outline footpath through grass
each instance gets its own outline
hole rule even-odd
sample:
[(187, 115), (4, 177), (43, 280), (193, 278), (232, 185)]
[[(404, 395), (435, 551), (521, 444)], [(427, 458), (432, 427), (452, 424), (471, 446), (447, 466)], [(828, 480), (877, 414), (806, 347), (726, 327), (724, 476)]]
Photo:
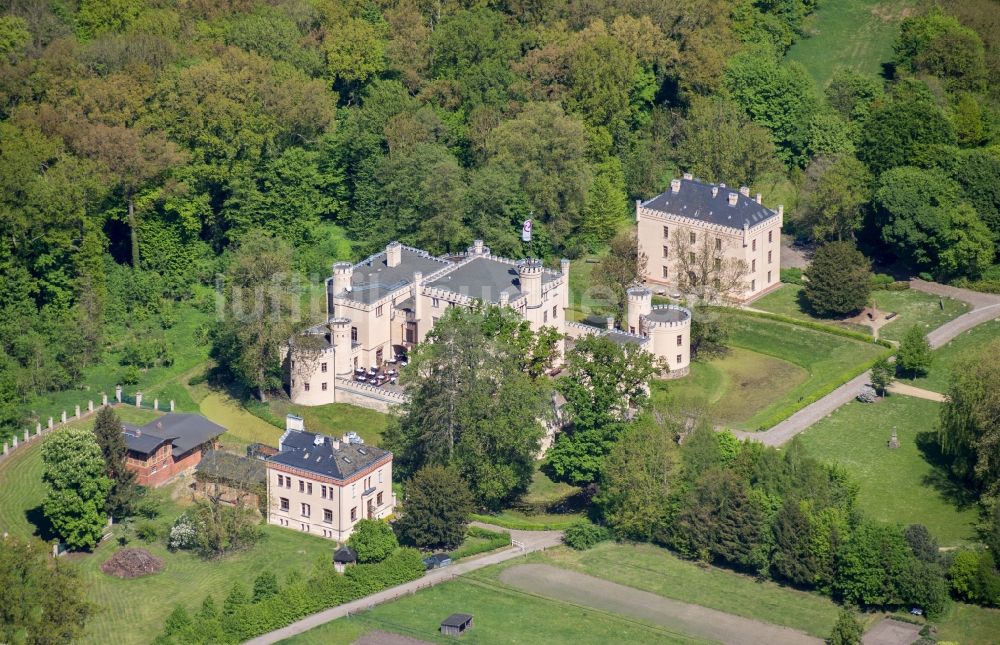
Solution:
[[(908, 289), (900, 291), (879, 290), (872, 293), (872, 299), (883, 314), (894, 312), (898, 315), (880, 328), (879, 337), (888, 340), (899, 341), (912, 326), (918, 325), (928, 332), (969, 311), (968, 303), (949, 298), (942, 298), (914, 290)], [(869, 326), (843, 321), (819, 318), (812, 315), (802, 297), (803, 286), (786, 284), (779, 289), (752, 303), (754, 308), (802, 320), (832, 325), (867, 334), (872, 334)]]
[[(810, 455), (828, 462), (841, 464), (859, 485), (858, 504), (867, 516), (878, 521), (903, 525), (923, 523), (943, 546), (958, 546), (975, 540), (974, 524), (977, 520), (977, 511), (972, 498), (950, 480), (942, 466), (931, 436), (935, 429), (941, 404), (921, 399), (899, 395), (892, 395), (874, 404), (850, 402), (802, 433), (796, 440), (802, 443)], [(901, 448), (891, 450), (886, 446), (894, 426), (897, 430)]]
[(923, 377), (900, 379), (915, 386), (941, 393), (947, 393), (954, 368), (959, 362), (969, 358), (980, 357), (994, 361), (997, 357), (985, 357), (985, 348), (994, 341), (1000, 340), (1000, 320), (993, 320), (981, 324), (961, 334), (943, 346), (932, 352), (933, 362), (927, 375)]
[(837, 67), (848, 67), (870, 75), (882, 75), (882, 65), (893, 58), (892, 45), (898, 34), (900, 21), (913, 10), (917, 0), (832, 0), (820, 4), (814, 15), (807, 19), (804, 36), (789, 49), (787, 59), (803, 64), (821, 89), (827, 84)]

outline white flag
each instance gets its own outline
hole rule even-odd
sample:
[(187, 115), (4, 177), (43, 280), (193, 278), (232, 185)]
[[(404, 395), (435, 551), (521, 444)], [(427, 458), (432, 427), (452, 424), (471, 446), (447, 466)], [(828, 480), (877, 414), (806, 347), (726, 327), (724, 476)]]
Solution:
[(532, 237), (532, 219), (528, 219), (524, 221), (522, 229), (522, 242), (530, 242)]

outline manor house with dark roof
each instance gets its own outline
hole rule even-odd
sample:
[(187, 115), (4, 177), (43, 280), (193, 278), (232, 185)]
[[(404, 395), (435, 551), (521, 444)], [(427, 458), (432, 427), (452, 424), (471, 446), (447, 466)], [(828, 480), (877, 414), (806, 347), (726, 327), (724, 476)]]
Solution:
[(669, 190), (647, 201), (636, 201), (637, 234), (640, 253), (646, 253), (647, 263), (644, 281), (652, 287), (676, 288), (680, 281), (680, 274), (693, 255), (701, 261), (706, 249), (716, 263), (742, 263), (746, 270), (743, 288), (732, 294), (734, 300), (747, 303), (780, 286), (780, 238), (783, 221), (783, 206), (773, 211), (762, 205), (760, 193), (751, 199), (748, 187), (734, 188), (697, 181), (688, 173), (681, 179), (674, 179)]
[(285, 432), (280, 439), (278, 452), (266, 460), (268, 508), (267, 519), (269, 523), (343, 542), (349, 537), (356, 523), (362, 519), (381, 519), (393, 514), (395, 499), (392, 489), (392, 452), (366, 444), (355, 434), (333, 437), (307, 431), (300, 416), (287, 415)]

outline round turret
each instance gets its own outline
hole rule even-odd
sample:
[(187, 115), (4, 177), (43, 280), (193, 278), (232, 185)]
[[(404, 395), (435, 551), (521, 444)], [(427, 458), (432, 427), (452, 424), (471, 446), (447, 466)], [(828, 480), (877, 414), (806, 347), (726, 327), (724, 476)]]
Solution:
[(627, 297), (627, 318), (628, 332), (636, 334), (642, 334), (643, 332), (641, 321), (641, 317), (650, 313), (652, 304), (652, 291), (645, 287), (635, 286), (630, 288), (626, 291)]
[(541, 281), (543, 270), (543, 265), (540, 259), (528, 259), (521, 262), (518, 266), (518, 273), (521, 292), (525, 294), (528, 308), (538, 308), (541, 304)]
[(341, 295), (350, 288), (353, 274), (353, 265), (348, 262), (339, 262), (332, 265), (332, 295), (337, 296)]
[(690, 334), (692, 314), (690, 310), (674, 305), (662, 305), (651, 308), (649, 312), (641, 316), (641, 325), (645, 333), (650, 339), (650, 348), (653, 354), (669, 365), (668, 378), (676, 378), (687, 374), (690, 366)]

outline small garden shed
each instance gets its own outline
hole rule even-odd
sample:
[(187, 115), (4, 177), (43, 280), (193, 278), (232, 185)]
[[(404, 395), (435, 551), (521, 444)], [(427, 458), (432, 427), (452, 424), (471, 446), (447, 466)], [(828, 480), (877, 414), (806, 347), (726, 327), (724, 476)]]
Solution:
[(353, 565), (357, 563), (357, 555), (356, 551), (347, 545), (343, 545), (336, 550), (334, 554), (333, 559), (335, 570), (339, 573), (343, 573), (347, 566)]
[(459, 636), (473, 626), (473, 615), (457, 613), (451, 615), (440, 623), (440, 630), (442, 634), (453, 636)]

